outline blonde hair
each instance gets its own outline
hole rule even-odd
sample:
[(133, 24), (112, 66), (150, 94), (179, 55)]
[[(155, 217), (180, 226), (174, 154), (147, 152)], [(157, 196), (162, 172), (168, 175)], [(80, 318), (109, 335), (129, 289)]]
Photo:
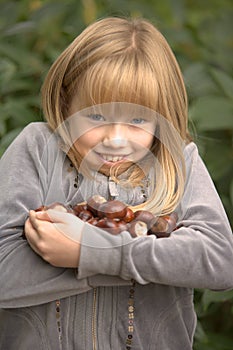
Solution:
[[(184, 188), (185, 177), (183, 151), (179, 138), (186, 143), (190, 141), (187, 124), (187, 95), (180, 68), (171, 49), (163, 35), (147, 20), (139, 18), (133, 19), (111, 17), (97, 21), (86, 28), (64, 51), (54, 63), (48, 73), (42, 88), (42, 100), (44, 113), (50, 127), (55, 131), (69, 116), (69, 108), (73, 97), (77, 95), (77, 105), (79, 110), (93, 105), (114, 102), (125, 102), (144, 106), (151, 109), (163, 117), (172, 127), (175, 131), (175, 137), (166, 131), (166, 127), (160, 129), (159, 138), (155, 137), (155, 141), (151, 150), (158, 160), (163, 171), (156, 175), (156, 185), (151, 196), (142, 206), (155, 213), (159, 212), (165, 214), (173, 211), (180, 201)], [(80, 160), (72, 147), (67, 154), (71, 160), (79, 166)], [(171, 153), (172, 147), (176, 147), (176, 158)], [(137, 182), (134, 172), (129, 180)], [(138, 205), (135, 209), (142, 207)]]

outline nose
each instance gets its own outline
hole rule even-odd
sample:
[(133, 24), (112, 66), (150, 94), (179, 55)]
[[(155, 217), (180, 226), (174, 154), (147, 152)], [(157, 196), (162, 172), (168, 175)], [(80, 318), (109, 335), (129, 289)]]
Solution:
[(106, 147), (117, 148), (126, 147), (128, 143), (128, 137), (127, 126), (120, 123), (112, 123), (106, 127), (106, 130), (103, 141), (103, 145)]

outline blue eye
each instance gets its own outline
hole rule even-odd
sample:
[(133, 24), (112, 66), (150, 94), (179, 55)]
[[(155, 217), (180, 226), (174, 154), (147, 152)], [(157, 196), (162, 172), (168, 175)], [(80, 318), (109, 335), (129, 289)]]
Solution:
[(91, 114), (87, 116), (89, 117), (89, 118), (94, 121), (104, 121), (105, 120), (104, 116), (103, 116), (100, 114)]
[(131, 123), (134, 124), (141, 124), (145, 123), (145, 119), (141, 118), (136, 118), (132, 119)]

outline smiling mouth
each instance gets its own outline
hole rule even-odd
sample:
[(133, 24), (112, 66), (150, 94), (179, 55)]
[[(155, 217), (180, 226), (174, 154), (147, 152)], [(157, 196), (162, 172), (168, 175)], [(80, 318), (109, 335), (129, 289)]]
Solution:
[(102, 154), (98, 154), (104, 161), (113, 163), (118, 162), (124, 160), (126, 160), (126, 156), (118, 155), (110, 155)]

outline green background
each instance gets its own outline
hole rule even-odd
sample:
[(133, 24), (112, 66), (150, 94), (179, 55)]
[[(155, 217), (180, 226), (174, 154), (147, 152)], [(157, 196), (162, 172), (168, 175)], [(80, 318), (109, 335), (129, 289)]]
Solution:
[[(25, 125), (32, 121), (42, 121), (43, 117), (40, 105), (40, 87), (51, 64), (63, 50), (89, 23), (98, 18), (112, 15), (129, 16), (143, 16), (151, 20), (162, 32), (174, 51), (183, 72), (189, 98), (189, 114), (190, 128), (194, 139), (213, 179), (232, 225), (233, 221), (233, 151), (232, 147), (233, 135), (233, 67), (232, 61), (233, 53), (233, 2), (229, 0), (118, 0), (54, 0), (42, 1), (36, 0), (0, 1), (0, 156)], [(195, 305), (198, 317), (198, 322), (194, 346), (194, 350), (233, 350), (233, 291), (219, 292), (195, 290)]]

